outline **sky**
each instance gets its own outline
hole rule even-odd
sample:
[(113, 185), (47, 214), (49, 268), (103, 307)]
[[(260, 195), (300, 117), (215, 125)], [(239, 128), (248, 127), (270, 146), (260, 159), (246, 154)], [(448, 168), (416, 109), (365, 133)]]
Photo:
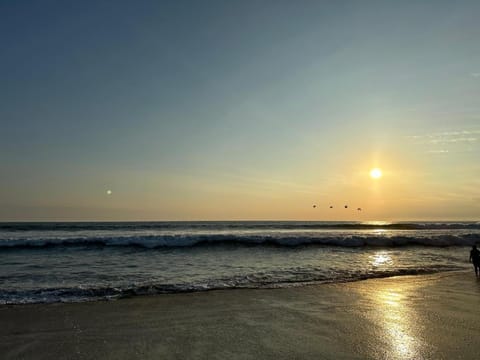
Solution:
[[(158, 220), (480, 220), (480, 1), (75, 1), (0, 1), (0, 221)], [(382, 178), (373, 179), (368, 174), (375, 167), (382, 169)]]

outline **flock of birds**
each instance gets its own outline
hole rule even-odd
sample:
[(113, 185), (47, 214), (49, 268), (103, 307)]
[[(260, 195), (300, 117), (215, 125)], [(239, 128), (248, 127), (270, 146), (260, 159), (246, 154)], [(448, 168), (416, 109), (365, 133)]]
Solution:
[[(362, 208), (358, 207), (357, 210), (358, 211), (362, 211)], [(318, 206), (315, 204), (314, 203), (312, 207), (315, 208)], [(344, 208), (347, 209), (348, 207), (348, 205), (344, 205)], [(333, 205), (330, 205), (329, 208), (332, 209), (333, 209)]]

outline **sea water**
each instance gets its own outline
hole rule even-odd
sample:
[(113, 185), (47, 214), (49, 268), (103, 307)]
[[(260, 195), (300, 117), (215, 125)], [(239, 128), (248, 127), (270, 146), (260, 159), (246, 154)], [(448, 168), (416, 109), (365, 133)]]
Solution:
[(470, 246), (480, 241), (480, 222), (418, 222), (396, 223), (321, 222), (83, 222), (79, 223), (0, 223), (0, 304), (67, 302), (113, 299), (128, 296), (240, 288), (274, 288), (332, 282), (354, 281), (369, 278), (467, 269)]

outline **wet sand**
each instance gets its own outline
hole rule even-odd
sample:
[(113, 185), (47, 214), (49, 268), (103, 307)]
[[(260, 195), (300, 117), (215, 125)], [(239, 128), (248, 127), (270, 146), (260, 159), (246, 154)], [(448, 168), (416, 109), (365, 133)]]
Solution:
[(351, 283), (323, 285), (271, 290), (235, 290), (139, 297), (105, 302), (66, 304), (8, 306), (0, 306), (0, 354), (3, 359), (283, 359), (478, 359), (480, 355), (480, 283), (470, 271), (420, 276), (410, 276), (368, 280)]

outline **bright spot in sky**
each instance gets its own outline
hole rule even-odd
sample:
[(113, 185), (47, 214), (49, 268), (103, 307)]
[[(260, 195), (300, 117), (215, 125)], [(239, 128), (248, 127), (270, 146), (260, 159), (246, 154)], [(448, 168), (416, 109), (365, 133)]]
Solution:
[(106, 191), (107, 195), (111, 195), (112, 193), (112, 191), (110, 190), (108, 190)]
[(370, 172), (370, 177), (374, 179), (377, 179), (381, 177), (382, 176), (382, 172), (381, 169), (377, 168), (373, 168)]

